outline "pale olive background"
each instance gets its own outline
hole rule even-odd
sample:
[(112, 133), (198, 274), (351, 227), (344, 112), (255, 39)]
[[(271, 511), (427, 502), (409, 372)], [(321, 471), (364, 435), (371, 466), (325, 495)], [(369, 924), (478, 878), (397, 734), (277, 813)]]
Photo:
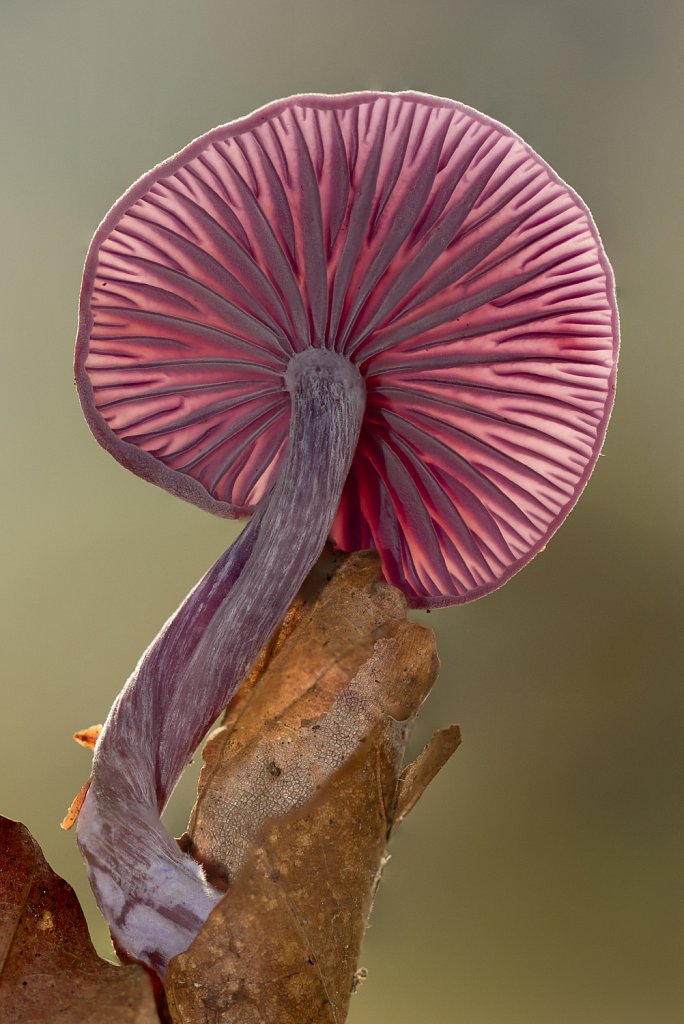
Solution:
[[(1, 0), (0, 9), (2, 388), (3, 495), (2, 574), (3, 676), (0, 759), (0, 812), (23, 820), (84, 901), (100, 951), (107, 948), (71, 835), (57, 828), (64, 810), (88, 773), (89, 755), (70, 741), (72, 730), (101, 720), (140, 653), (195, 580), (237, 534), (237, 525), (214, 519), (129, 474), (95, 444), (80, 414), (71, 368), (80, 273), (89, 238), (109, 206), (136, 177), (204, 131), (280, 96), (303, 91), (422, 90), (463, 100), (513, 127), (584, 197), (594, 213), (618, 278), (623, 340), (618, 398), (603, 455), (583, 499), (544, 554), (499, 592), (469, 606), (432, 613), (444, 669), (415, 738), (418, 747), (434, 728), (457, 719), (463, 726), (464, 746), (396, 837), (362, 958), (370, 976), (352, 1005), (351, 1024), (677, 1024), (684, 1011), (679, 965), (684, 945), (680, 879), (682, 864), (682, 454), (683, 86), (684, 20), (680, 1), (501, 0), (443, 3), (433, 0), (281, 0), (117, 0)], [(180, 832), (191, 800), (191, 781), (177, 795), (169, 827)]]

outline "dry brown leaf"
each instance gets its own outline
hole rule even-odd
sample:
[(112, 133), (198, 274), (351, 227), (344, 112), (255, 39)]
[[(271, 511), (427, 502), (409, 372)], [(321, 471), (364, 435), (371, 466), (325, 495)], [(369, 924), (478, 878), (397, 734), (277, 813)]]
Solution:
[[(397, 730), (403, 739), (409, 726), (402, 724), (413, 717), (438, 672), (432, 632), (406, 622), (406, 603), (401, 593), (381, 580), (376, 557), (365, 553), (347, 558), (331, 576), (250, 691), (241, 693), (227, 709), (224, 726), (214, 732), (205, 748), (197, 801), (183, 846), (206, 866), (214, 883), (225, 883), (238, 872), (248, 848), (266, 822), (289, 813), (315, 796), (321, 784), (351, 756), (379, 716), (388, 715), (402, 723)], [(410, 684), (416, 656), (424, 657), (426, 646), (429, 650), (429, 676)], [(363, 665), (368, 671), (356, 678)]]
[(92, 946), (83, 914), (71, 888), (49, 868), (38, 845), (23, 825), (0, 816), (0, 1021), (4, 1024), (100, 1024), (159, 1024), (153, 992), (146, 972), (139, 966), (118, 967), (98, 958)]
[[(385, 801), (392, 799), (395, 782), (394, 764), (385, 759), (388, 752), (380, 724), (353, 757), (308, 807), (266, 827), (261, 842), (251, 847), (243, 869), (191, 948), (173, 961), (167, 981), (167, 996), (173, 1019), (191, 1024), (214, 1019), (227, 1019), (233, 1024), (335, 1024), (345, 1019), (363, 934), (385, 848), (387, 824)], [(351, 850), (345, 841), (352, 835), (356, 842)]]
[(60, 827), (65, 830), (69, 830), (74, 826), (76, 822), (91, 783), (90, 776), (82, 786), (78, 793), (72, 801), (65, 816), (60, 823)]
[(102, 730), (102, 724), (97, 724), (78, 731), (74, 733), (72, 738), (79, 744), (89, 749), (93, 749)]
[(452, 725), (435, 733), (421, 754), (403, 770), (399, 779), (397, 801), (394, 819), (395, 826), (403, 820), (413, 808), (437, 774), (450, 758), (461, 743), (461, 732), (459, 726)]
[[(434, 681), (438, 667), (432, 631), (407, 622), (403, 595), (380, 579), (377, 557), (367, 552), (337, 561), (302, 597), (294, 621), (227, 712), (223, 724), (208, 742), (196, 806), (183, 845), (208, 867), (213, 880), (229, 890), (189, 950), (172, 961), (165, 986), (173, 1021), (194, 1024), (225, 1019), (237, 1024), (340, 1024), (346, 1017), (350, 995), (358, 983), (358, 956), (395, 813), (405, 746), (414, 717)], [(423, 761), (409, 790), (417, 796), (455, 747), (453, 731)]]

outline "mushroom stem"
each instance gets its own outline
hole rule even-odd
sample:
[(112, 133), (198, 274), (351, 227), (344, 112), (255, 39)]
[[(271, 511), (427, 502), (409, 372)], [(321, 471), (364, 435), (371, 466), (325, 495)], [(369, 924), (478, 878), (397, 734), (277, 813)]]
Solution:
[(282, 618), (327, 540), (357, 443), (365, 405), (365, 389), (358, 371), (346, 358), (325, 350), (310, 349), (293, 357), (284, 376), (291, 398), (291, 428), (283, 466), (275, 485), (237, 541), (219, 558), (157, 635), (113, 705), (95, 749), (91, 784), (78, 820), (78, 842), (85, 859), (92, 888), (118, 947), (163, 975), (171, 957), (186, 949), (222, 895), (207, 884), (201, 865), (182, 853), (159, 819), (175, 785), (205, 732), (226, 704)]

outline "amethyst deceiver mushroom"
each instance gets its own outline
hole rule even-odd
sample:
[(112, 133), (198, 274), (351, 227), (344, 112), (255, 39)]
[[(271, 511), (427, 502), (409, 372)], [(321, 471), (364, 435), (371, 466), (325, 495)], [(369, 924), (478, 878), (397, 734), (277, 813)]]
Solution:
[(99, 442), (132, 471), (209, 511), (228, 517), (254, 514), (239, 538), (204, 576), (148, 648), (111, 710), (94, 752), (92, 782), (79, 817), (78, 839), (96, 896), (118, 946), (163, 974), (170, 957), (187, 947), (220, 896), (162, 828), (159, 815), (190, 756), (281, 619), (330, 534), (342, 550), (377, 548), (386, 578), (403, 590), (414, 607), (461, 603), (497, 588), (541, 549), (577, 500), (599, 454), (613, 398), (618, 332), (612, 273), (586, 206), (528, 146), (507, 128), (456, 102), (419, 93), (290, 97), (201, 137), (141, 178), (113, 207), (95, 234), (84, 269), (75, 377), (87, 421)]

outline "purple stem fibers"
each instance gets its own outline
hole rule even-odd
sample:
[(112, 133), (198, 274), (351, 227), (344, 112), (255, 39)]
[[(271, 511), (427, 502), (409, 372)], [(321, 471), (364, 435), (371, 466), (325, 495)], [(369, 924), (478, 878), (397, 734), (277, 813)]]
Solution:
[(291, 398), (291, 426), (287, 449), (277, 482), (236, 542), (223, 554), (193, 590), (150, 645), (112, 707), (94, 752), (92, 781), (78, 819), (78, 842), (86, 862), (91, 885), (117, 945), (132, 957), (148, 964), (163, 976), (171, 957), (187, 948), (222, 895), (208, 885), (200, 865), (182, 852), (160, 823), (160, 816), (178, 779), (209, 726), (221, 712), (287, 610), (328, 537), (355, 450), (365, 406), (365, 389), (358, 371), (345, 358), (325, 350), (310, 349), (293, 357), (284, 376)]

